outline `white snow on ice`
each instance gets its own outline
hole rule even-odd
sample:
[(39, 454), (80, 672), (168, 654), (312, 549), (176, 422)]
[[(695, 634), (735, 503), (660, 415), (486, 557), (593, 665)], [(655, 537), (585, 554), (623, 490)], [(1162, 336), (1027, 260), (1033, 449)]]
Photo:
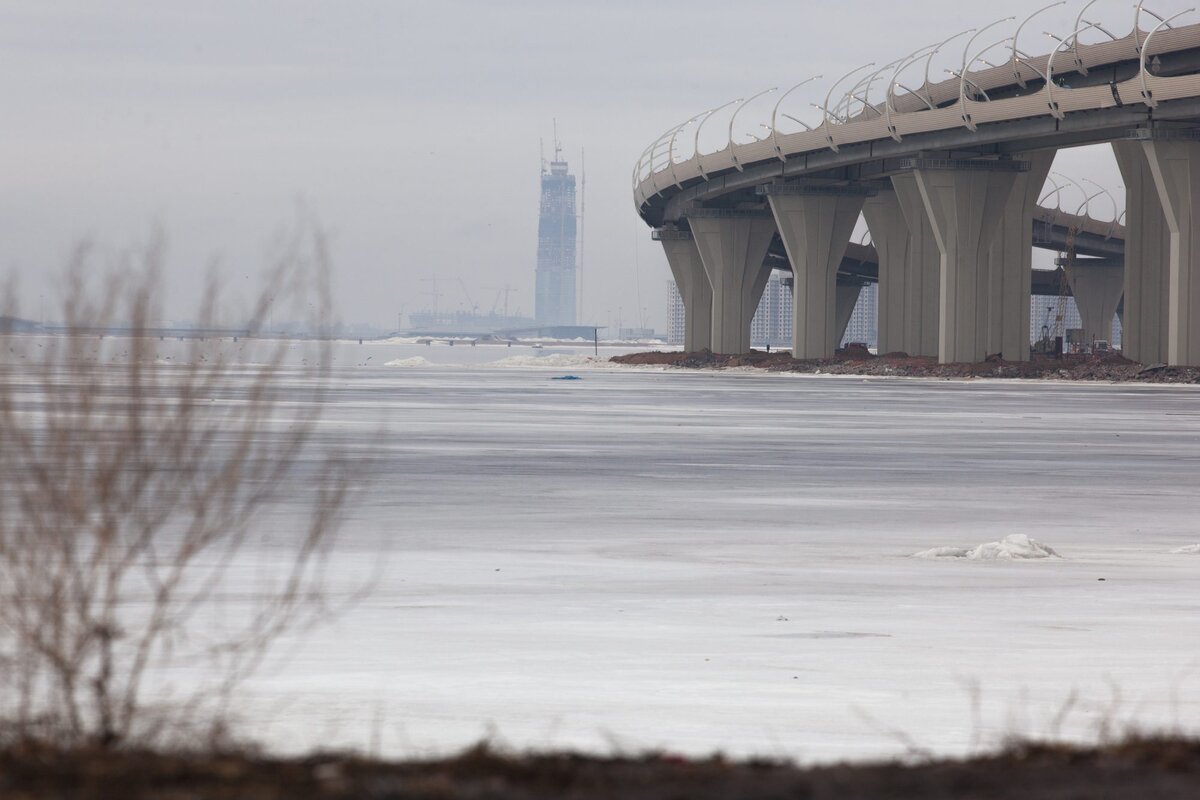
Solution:
[(499, 367), (541, 367), (556, 368), (590, 366), (604, 366), (609, 363), (604, 359), (598, 359), (589, 355), (565, 354), (551, 354), (543, 356), (510, 356), (491, 363), (490, 366)]
[(1174, 554), (1200, 554), (1200, 544), (1192, 544), (1194, 545), (1189, 545), (1178, 548), (1171, 551)]
[(419, 367), (428, 366), (432, 363), (427, 359), (421, 356), (415, 356), (413, 357), (390, 360), (384, 364), (388, 367)]
[(1026, 560), (1050, 558), (1060, 558), (1059, 554), (1049, 547), (1031, 538), (1025, 534), (1011, 534), (998, 541), (985, 543), (972, 548), (950, 547), (940, 547), (928, 549), (914, 554), (914, 558), (933, 559), (1002, 560)]

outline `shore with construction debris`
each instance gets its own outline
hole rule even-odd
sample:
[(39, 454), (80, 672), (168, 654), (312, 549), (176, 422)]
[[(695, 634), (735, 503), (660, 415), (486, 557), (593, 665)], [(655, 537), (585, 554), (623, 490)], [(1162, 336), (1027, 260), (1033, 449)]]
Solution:
[(954, 379), (1009, 379), (1188, 384), (1200, 384), (1200, 367), (1173, 367), (1162, 364), (1145, 365), (1127, 359), (1116, 353), (1053, 356), (1034, 354), (1030, 361), (1007, 361), (997, 355), (982, 362), (940, 364), (934, 357), (916, 357), (901, 353), (874, 355), (864, 348), (852, 346), (838, 351), (834, 358), (801, 360), (793, 359), (789, 351), (769, 352), (754, 350), (747, 354), (733, 355), (715, 354), (707, 350), (696, 352), (646, 352), (614, 356), (611, 362), (632, 365), (655, 365), (689, 369), (756, 368), (771, 372)]
[(270, 758), (242, 752), (178, 753), (131, 750), (58, 750), (27, 745), (0, 750), (0, 795), (13, 798), (91, 800), (118, 797), (134, 800), (169, 797), (221, 800), (236, 797), (252, 800), (342, 800), (352, 798), (387, 800), (559, 800), (693, 798), (697, 800), (765, 800), (782, 797), (835, 797), (850, 800), (979, 798), (989, 800), (1056, 800), (1079, 797), (1193, 798), (1200, 770), (1200, 746), (1193, 740), (1178, 738), (1134, 738), (1097, 747), (1017, 742), (1000, 752), (966, 759), (935, 759), (915, 753), (905, 762), (803, 766), (773, 759), (730, 760), (718, 755), (697, 759), (664, 753), (600, 757), (573, 753), (521, 754), (500, 752), (484, 744), (449, 758), (390, 763), (353, 754), (323, 753), (295, 759)]

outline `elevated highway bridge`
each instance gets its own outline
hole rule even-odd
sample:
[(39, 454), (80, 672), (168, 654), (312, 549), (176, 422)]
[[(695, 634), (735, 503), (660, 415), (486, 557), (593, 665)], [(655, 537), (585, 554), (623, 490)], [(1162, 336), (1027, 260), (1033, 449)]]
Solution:
[[(993, 353), (1027, 360), (1033, 245), (1099, 258), (1067, 272), (1086, 319), (1122, 300), (1125, 354), (1141, 362), (1200, 365), (1200, 243), (1190, 235), (1200, 207), (1200, 29), (1138, 4), (1124, 37), (1085, 16), (1095, 2), (1083, 4), (1073, 29), (1054, 36), (1051, 52), (1031, 57), (1020, 46), (1032, 18), (1003, 20), (922, 48), (879, 69), (871, 64), (832, 82), (812, 126), (784, 112), (786, 98), (806, 81), (780, 93), (763, 135), (736, 143), (735, 122), (749, 101), (741, 100), (704, 112), (668, 130), (648, 146), (634, 168), (633, 191), (637, 211), (663, 245), (687, 312), (685, 347), (733, 354), (749, 349), (751, 319), (772, 267), (787, 267), (794, 275), (793, 354), (799, 359), (831, 356), (840, 339), (838, 292), (870, 278), (867, 262), (877, 265), (880, 350), (935, 356), (942, 362), (978, 361)], [(1066, 214), (1036, 205), (1058, 149), (1110, 143), (1127, 188), (1124, 226)], [(732, 107), (725, 147), (701, 153), (701, 131), (716, 113)], [(935, 55), (963, 43), (961, 67), (949, 80), (930, 82), (928, 68)], [(849, 239), (861, 214), (871, 232), (874, 260), (855, 255)], [(1000, 63), (975, 69), (998, 46), (1008, 57)], [(1015, 29), (1006, 39), (985, 46), (1002, 23)], [(1104, 40), (1084, 45), (1080, 34), (1098, 31)], [(924, 70), (924, 81), (907, 90), (910, 74)]]

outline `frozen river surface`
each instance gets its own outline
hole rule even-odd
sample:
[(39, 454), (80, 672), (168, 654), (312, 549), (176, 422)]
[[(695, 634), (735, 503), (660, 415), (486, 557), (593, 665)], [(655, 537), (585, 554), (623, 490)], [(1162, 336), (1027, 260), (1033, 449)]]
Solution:
[[(751, 753), (813, 760), (893, 754), (912, 747), (953, 754), (1015, 734), (1093, 736), (1109, 725), (1200, 727), (1200, 557), (1171, 551), (1200, 542), (1200, 391), (1195, 388), (999, 382), (948, 382), (594, 368), (549, 369), (461, 365), (345, 369), (326, 417), (326, 429), (347, 443), (373, 442), (380, 462), (346, 529), (342, 574), (367, 574), (383, 550), (386, 565), (373, 595), (298, 647), (284, 665), (251, 686), (253, 701), (274, 709), (260, 733), (279, 746), (379, 743), (386, 752), (414, 754), (462, 747), (490, 733), (516, 747)], [(1060, 552), (1062, 559), (1016, 562), (915, 559), (913, 553), (938, 546), (973, 546), (1016, 533), (1027, 534)], [(552, 380), (572, 370), (582, 381)]]

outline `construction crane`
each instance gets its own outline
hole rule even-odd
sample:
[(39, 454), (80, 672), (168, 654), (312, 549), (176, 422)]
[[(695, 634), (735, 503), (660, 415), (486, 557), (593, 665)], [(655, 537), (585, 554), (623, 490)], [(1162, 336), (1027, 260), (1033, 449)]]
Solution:
[(1060, 253), (1061, 268), (1059, 293), (1056, 299), (1053, 327), (1051, 331), (1050, 340), (1054, 345), (1054, 352), (1061, 356), (1063, 352), (1061, 343), (1065, 344), (1065, 319), (1070, 289), (1070, 277), (1075, 264), (1076, 252), (1076, 236), (1078, 231), (1076, 225), (1070, 225), (1067, 230), (1064, 252)]
[(460, 276), (457, 279), (469, 304), (472, 314), (478, 314), (479, 307), (473, 300), (465, 282)]

